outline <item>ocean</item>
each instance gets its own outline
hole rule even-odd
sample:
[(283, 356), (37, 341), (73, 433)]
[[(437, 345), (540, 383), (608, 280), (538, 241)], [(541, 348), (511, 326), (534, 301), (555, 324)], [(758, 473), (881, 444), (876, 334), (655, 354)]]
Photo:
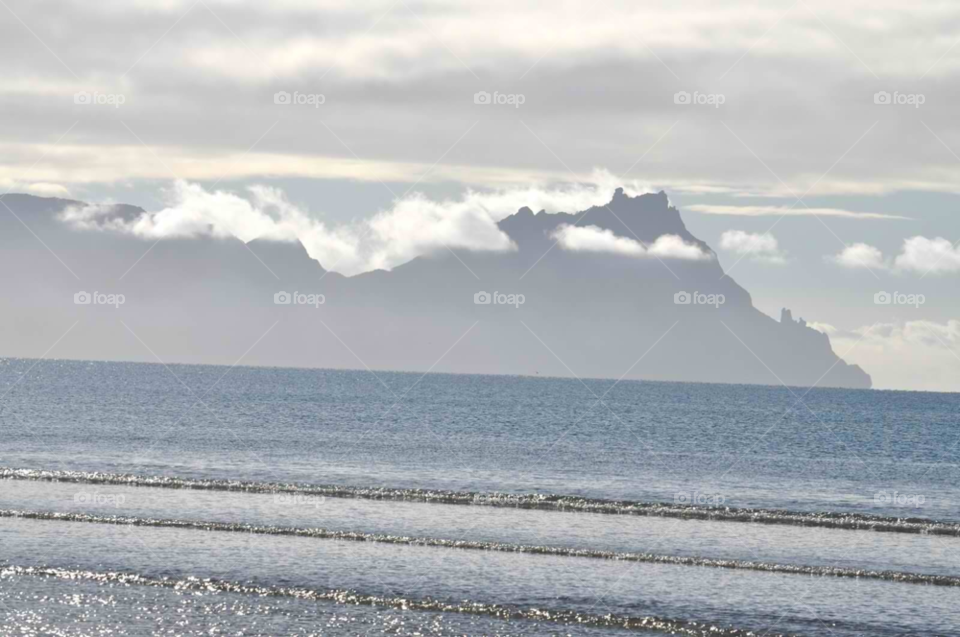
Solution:
[(496, 376), (0, 359), (0, 635), (619, 635), (646, 630), (688, 635), (960, 635), (960, 394)]

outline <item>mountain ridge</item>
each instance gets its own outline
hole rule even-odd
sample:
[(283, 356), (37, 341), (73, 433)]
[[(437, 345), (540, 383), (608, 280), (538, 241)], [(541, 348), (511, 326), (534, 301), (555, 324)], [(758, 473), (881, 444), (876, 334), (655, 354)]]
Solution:
[[(166, 360), (187, 363), (233, 363), (275, 321), (285, 327), (263, 339), (272, 345), (245, 355), (256, 365), (369, 369), (646, 379), (671, 381), (871, 387), (869, 374), (835, 356), (828, 336), (792, 320), (778, 322), (753, 307), (750, 294), (722, 271), (714, 250), (687, 230), (679, 210), (669, 204), (666, 192), (631, 197), (618, 189), (609, 203), (575, 213), (535, 213), (525, 206), (497, 224), (517, 249), (496, 254), (458, 250), (423, 255), (396, 267), (347, 277), (327, 270), (301, 243), (202, 237), (151, 242), (107, 230), (75, 230), (57, 219), (57, 207), (83, 204), (72, 200), (4, 199), (43, 227), (44, 242), (76, 272), (78, 283), (9, 215), (0, 215), (1, 267), (21, 274), (0, 284), (6, 298), (0, 355), (45, 351), (75, 318), (89, 333), (87, 343), (63, 342), (71, 358), (151, 360), (139, 339)], [(555, 231), (564, 226), (599, 229), (648, 246), (668, 234), (700, 248), (708, 258), (693, 260), (572, 251), (556, 244)], [(72, 294), (87, 288), (124, 293), (128, 303), (111, 311), (71, 304)], [(308, 309), (273, 305), (273, 295), (281, 291), (324, 294), (324, 305)], [(524, 303), (515, 307), (473, 303), (477, 294), (523, 295)], [(717, 306), (676, 303), (680, 293), (724, 298)], [(123, 205), (120, 215), (143, 214), (142, 209)], [(143, 338), (130, 339), (123, 327)]]

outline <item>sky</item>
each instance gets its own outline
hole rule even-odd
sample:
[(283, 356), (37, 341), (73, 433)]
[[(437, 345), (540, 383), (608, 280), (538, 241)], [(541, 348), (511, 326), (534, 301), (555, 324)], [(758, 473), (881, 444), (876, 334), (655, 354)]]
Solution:
[[(728, 273), (751, 292), (756, 307), (775, 317), (784, 306), (830, 335), (836, 353), (870, 371), (876, 387), (960, 391), (960, 198), (960, 123), (955, 117), (960, 75), (960, 6), (955, 2), (860, 1), (674, 2), (377, 1), (287, 0), (253, 4), (228, 0), (73, 1), (0, 0), (0, 190), (142, 206), (152, 214), (120, 230), (150, 239), (203, 233), (300, 239), (323, 266), (348, 274), (396, 266), (441, 244), (496, 251), (502, 238), (490, 225), (524, 205), (556, 211), (595, 204), (620, 184), (633, 192), (665, 190), (692, 233), (712, 246)], [(96, 207), (76, 221), (97, 224)]]

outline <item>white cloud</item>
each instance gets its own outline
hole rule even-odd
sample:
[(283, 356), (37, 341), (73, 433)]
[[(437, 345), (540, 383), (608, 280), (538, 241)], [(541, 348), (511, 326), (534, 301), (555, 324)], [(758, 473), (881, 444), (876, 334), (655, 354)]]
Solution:
[(830, 335), (835, 350), (844, 360), (861, 365), (872, 376), (875, 389), (901, 389), (935, 391), (960, 391), (960, 321), (952, 319), (944, 323), (926, 320), (910, 321), (899, 323), (878, 323), (847, 332)]
[(900, 253), (895, 259), (891, 268), (879, 249), (864, 243), (857, 243), (847, 247), (841, 253), (826, 259), (848, 268), (868, 268), (872, 270), (890, 270), (896, 272), (910, 272), (921, 275), (960, 272), (960, 246), (956, 246), (946, 239), (941, 237), (931, 239), (921, 236), (916, 236), (904, 240)]
[(698, 246), (684, 242), (682, 238), (676, 235), (663, 235), (657, 238), (654, 243), (647, 246), (634, 239), (615, 235), (611, 230), (593, 226), (580, 226), (562, 225), (552, 235), (563, 249), (579, 252), (595, 252), (615, 254), (639, 258), (650, 257), (692, 260), (705, 260), (713, 258)]
[(24, 182), (6, 178), (0, 178), (0, 188), (5, 192), (22, 192), (47, 197), (62, 197), (69, 196), (69, 190), (60, 184), (44, 182)]
[(838, 254), (827, 259), (847, 268), (863, 268), (872, 270), (885, 269), (887, 268), (881, 251), (877, 248), (864, 243), (857, 243), (848, 246)]
[[(617, 180), (607, 172), (599, 170), (593, 173), (591, 183), (548, 188), (536, 186), (487, 192), (469, 191), (459, 200), (433, 201), (416, 192), (395, 200), (390, 208), (356, 223), (333, 227), (288, 200), (282, 190), (264, 186), (250, 186), (246, 197), (231, 192), (206, 190), (198, 184), (178, 180), (167, 193), (168, 206), (160, 211), (145, 213), (134, 219), (119, 218), (112, 205), (91, 205), (67, 208), (60, 216), (63, 221), (81, 229), (123, 232), (147, 239), (206, 236), (235, 237), (246, 242), (259, 238), (286, 241), (300, 240), (310, 254), (326, 268), (349, 275), (376, 269), (389, 269), (419, 256), (449, 247), (478, 251), (505, 251), (513, 248), (511, 241), (497, 226), (497, 222), (525, 206), (549, 212), (578, 211), (609, 201), (617, 186)], [(651, 254), (670, 256), (689, 252), (690, 246), (660, 239), (650, 250)], [(644, 190), (633, 183), (624, 190), (633, 197)]]
[(367, 269), (359, 252), (359, 237), (362, 230), (355, 228), (330, 228), (287, 200), (282, 192), (273, 188), (254, 186), (249, 188), (249, 198), (222, 191), (209, 192), (200, 185), (178, 180), (166, 194), (169, 203), (166, 208), (131, 219), (117, 218), (114, 205), (95, 204), (67, 208), (60, 215), (61, 220), (79, 229), (121, 232), (147, 239), (208, 236), (237, 238), (245, 242), (258, 238), (286, 241), (301, 240), (310, 254), (324, 265), (337, 262), (341, 267), (338, 271), (350, 273)]
[(69, 195), (69, 190), (65, 187), (59, 184), (40, 182), (28, 184), (24, 189), (25, 192), (40, 196), (51, 197), (61, 197)]
[(648, 251), (650, 255), (663, 258), (672, 258), (688, 260), (709, 260), (713, 258), (712, 255), (702, 250), (699, 246), (684, 242), (680, 236), (667, 234), (669, 235), (662, 235), (655, 240), (653, 244), (648, 247)]
[(85, 230), (109, 230), (124, 231), (127, 223), (122, 219), (115, 217), (116, 209), (114, 204), (105, 203), (103, 204), (87, 204), (79, 206), (69, 206), (62, 211), (59, 216), (60, 220), (65, 222), (78, 229)]
[(721, 235), (720, 248), (731, 251), (742, 256), (747, 256), (757, 261), (775, 264), (782, 264), (786, 262), (785, 255), (779, 248), (777, 239), (769, 233), (762, 234), (756, 233), (749, 233), (739, 230), (728, 230)]
[(821, 322), (808, 322), (807, 326), (813, 329), (821, 332), (830, 336), (834, 335), (838, 332), (837, 328), (830, 324)]
[(839, 217), (866, 220), (880, 219), (909, 220), (910, 218), (902, 216), (871, 212), (858, 212), (833, 208), (809, 208), (801, 204), (794, 206), (735, 206), (729, 205), (695, 204), (685, 208), (690, 211), (705, 214), (755, 217), (768, 216), (782, 217), (787, 216), (818, 216)]
[(641, 257), (646, 255), (646, 250), (641, 243), (633, 239), (617, 236), (610, 230), (602, 229), (597, 226), (576, 227), (569, 225), (563, 225), (553, 233), (552, 238), (556, 239), (561, 248), (572, 251), (593, 252), (602, 252), (630, 256)]
[(960, 249), (944, 238), (928, 239), (921, 236), (917, 236), (905, 240), (901, 254), (896, 257), (895, 264), (898, 269), (912, 271), (923, 274), (931, 273), (935, 274), (944, 273), (950, 273), (960, 271)]

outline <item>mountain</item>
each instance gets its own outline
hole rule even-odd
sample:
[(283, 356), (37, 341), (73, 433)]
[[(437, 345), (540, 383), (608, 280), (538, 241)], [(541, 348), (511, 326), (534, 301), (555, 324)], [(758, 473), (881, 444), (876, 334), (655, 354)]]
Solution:
[[(2, 199), (13, 211), (0, 207), (0, 266), (6, 274), (0, 282), (0, 356), (38, 357), (56, 343), (48, 356), (64, 358), (339, 368), (588, 377), (869, 388), (872, 380), (859, 366), (846, 364), (833, 353), (828, 337), (783, 313), (779, 322), (754, 309), (749, 293), (723, 272), (713, 250), (689, 232), (664, 192), (631, 197), (619, 189), (608, 204), (578, 212), (550, 214), (523, 208), (498, 224), (517, 249), (498, 253), (443, 250), (396, 267), (348, 277), (325, 270), (300, 244), (202, 237), (148, 241), (108, 230), (80, 230), (61, 221), (60, 212), (81, 202), (10, 194)], [(74, 304), (75, 293), (123, 294), (123, 305)], [(104, 214), (133, 220), (145, 212), (133, 206), (116, 206)], [(556, 239), (586, 232), (586, 248)], [(275, 304), (275, 294), (299, 293), (291, 304)], [(594, 245), (599, 240), (618, 246), (612, 253)]]

